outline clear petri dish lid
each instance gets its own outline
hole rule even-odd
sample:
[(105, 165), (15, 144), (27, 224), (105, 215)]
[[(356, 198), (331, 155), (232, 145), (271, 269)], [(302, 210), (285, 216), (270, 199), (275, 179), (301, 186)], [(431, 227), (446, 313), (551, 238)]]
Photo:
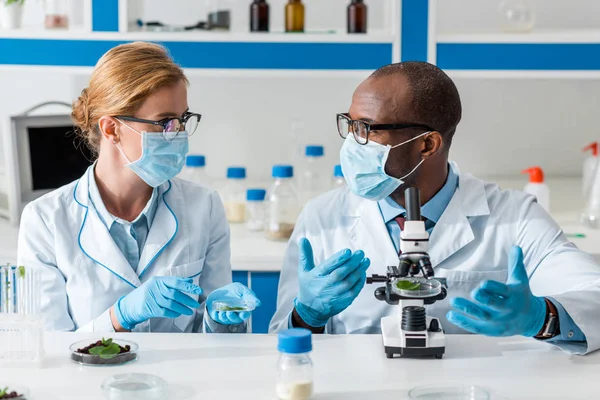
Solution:
[(255, 304), (246, 302), (240, 299), (230, 299), (232, 300), (220, 301), (216, 301), (212, 303), (212, 309), (216, 311), (229, 311), (240, 312), (247, 311), (249, 312), (255, 310), (256, 306)]
[(114, 375), (106, 379), (102, 384), (102, 388), (105, 398), (112, 400), (161, 400), (168, 399), (168, 385), (166, 381), (159, 377), (154, 375), (141, 373), (127, 373)]
[(429, 298), (438, 295), (442, 290), (442, 285), (437, 279), (429, 279), (422, 277), (406, 277), (404, 278), (400, 278), (394, 279), (391, 283), (391, 289), (395, 294), (406, 297), (419, 298)]
[(485, 389), (477, 386), (465, 384), (441, 384), (439, 385), (426, 385), (413, 388), (409, 392), (409, 398), (412, 400), (431, 400), (435, 399), (444, 400), (490, 400), (490, 393)]
[(0, 382), (0, 394), (5, 395), (14, 396), (13, 393), (16, 393), (17, 397), (6, 397), (7, 399), (14, 400), (26, 400), (30, 399), (29, 394), (29, 390), (23, 386), (15, 385), (11, 385), (10, 383)]

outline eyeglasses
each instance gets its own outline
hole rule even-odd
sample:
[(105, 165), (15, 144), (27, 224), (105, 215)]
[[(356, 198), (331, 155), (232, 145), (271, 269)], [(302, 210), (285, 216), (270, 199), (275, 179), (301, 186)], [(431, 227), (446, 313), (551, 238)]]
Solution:
[(364, 145), (368, 143), (369, 135), (371, 131), (382, 130), (398, 130), (410, 128), (422, 128), (432, 132), (436, 130), (426, 125), (409, 123), (405, 124), (373, 124), (360, 120), (352, 120), (347, 113), (337, 113), (337, 125), (339, 134), (344, 140), (351, 131), (357, 143)]
[(179, 132), (186, 131), (188, 136), (191, 136), (196, 130), (201, 119), (201, 114), (196, 113), (186, 112), (180, 117), (169, 117), (156, 121), (126, 116), (116, 116), (115, 118), (125, 121), (144, 123), (162, 127), (162, 136), (167, 140), (171, 140), (175, 138)]

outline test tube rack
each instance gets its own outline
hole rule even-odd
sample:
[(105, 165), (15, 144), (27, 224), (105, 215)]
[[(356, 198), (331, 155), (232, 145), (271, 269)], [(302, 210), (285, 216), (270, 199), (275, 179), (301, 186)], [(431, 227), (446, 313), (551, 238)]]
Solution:
[(7, 266), (0, 266), (0, 366), (24, 366), (41, 365), (44, 356), (43, 343), (43, 319), (40, 312), (39, 281), (39, 276), (36, 271), (22, 266)]

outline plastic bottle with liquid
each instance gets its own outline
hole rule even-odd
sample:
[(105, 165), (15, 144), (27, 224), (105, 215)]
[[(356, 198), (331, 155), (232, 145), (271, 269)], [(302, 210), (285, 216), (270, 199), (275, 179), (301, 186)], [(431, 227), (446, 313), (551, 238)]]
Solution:
[(333, 178), (332, 183), (332, 189), (335, 189), (346, 186), (346, 181), (345, 181), (341, 167), (341, 165), (336, 165), (334, 168)]
[(347, 29), (348, 33), (367, 33), (367, 6), (365, 5), (363, 0), (352, 0), (350, 4), (347, 9)]
[(277, 366), (277, 370), (276, 393), (279, 400), (306, 400), (310, 399), (313, 393), (313, 364), (310, 354), (312, 351), (312, 335), (309, 330), (301, 328), (282, 330), (278, 335), (278, 350), (280, 354)]
[(588, 196), (593, 180), (595, 174), (595, 170), (598, 165), (598, 142), (593, 142), (586, 146), (583, 150), (584, 152), (591, 151), (591, 154), (585, 159), (583, 167), (582, 193), (584, 197)]
[(300, 178), (300, 190), (303, 204), (304, 204), (328, 190), (328, 189), (323, 172), (325, 171), (324, 158), (324, 150), (323, 146), (317, 145), (310, 145), (305, 147), (305, 167)]
[(529, 174), (529, 183), (525, 186), (524, 191), (537, 197), (537, 201), (546, 211), (550, 212), (550, 191), (548, 186), (544, 182), (544, 177), (543, 170), (539, 167), (536, 166), (522, 171), (523, 174)]
[(285, 7), (285, 32), (304, 32), (305, 20), (305, 6), (303, 5), (301, 0), (289, 0)]
[(231, 223), (243, 223), (245, 220), (246, 204), (246, 190), (244, 184), (246, 176), (246, 171), (244, 167), (229, 167), (227, 170), (227, 180), (224, 186), (219, 192), (222, 198), (225, 210), (227, 221)]
[(272, 168), (272, 175), (274, 181), (267, 194), (267, 214), (266, 237), (271, 240), (288, 240), (292, 234), (300, 210), (298, 196), (293, 181), (293, 167), (289, 165), (277, 165)]
[(269, 32), (269, 4), (264, 0), (254, 0), (250, 6), (250, 32)]
[(180, 175), (180, 178), (187, 180), (206, 187), (210, 187), (212, 182), (206, 172), (206, 161), (205, 156), (201, 155), (188, 155), (186, 158), (186, 164), (183, 170)]

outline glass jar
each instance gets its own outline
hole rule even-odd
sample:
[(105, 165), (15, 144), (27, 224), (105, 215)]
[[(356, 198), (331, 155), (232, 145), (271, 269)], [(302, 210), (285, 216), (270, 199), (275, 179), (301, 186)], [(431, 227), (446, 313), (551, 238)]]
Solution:
[(506, 32), (511, 33), (527, 33), (532, 31), (534, 27), (536, 19), (534, 7), (530, 0), (503, 0), (498, 9), (502, 29)]
[(302, 203), (304, 206), (307, 202), (325, 192), (328, 190), (326, 178), (322, 175), (325, 169), (324, 160), (324, 150), (323, 146), (314, 145), (310, 145), (306, 147), (305, 154), (306, 158), (305, 167), (300, 178), (300, 191), (302, 199)]
[(313, 393), (313, 364), (310, 355), (312, 348), (312, 334), (308, 329), (296, 328), (281, 331), (278, 336), (278, 348), (280, 355), (277, 367), (277, 378), (276, 389), (277, 397), (281, 400), (309, 400)]
[(179, 178), (181, 178), (205, 187), (209, 187), (212, 183), (209, 177), (206, 172), (205, 156), (201, 155), (188, 155), (186, 158), (186, 164)]
[(341, 165), (337, 165), (334, 167), (334, 171), (332, 185), (332, 189), (335, 189), (346, 186), (346, 182), (341, 168)]
[(304, 32), (305, 14), (305, 7), (300, 0), (289, 0), (285, 7), (285, 32)]
[(264, 229), (266, 218), (265, 202), (264, 201), (266, 194), (266, 190), (262, 189), (248, 189), (247, 193), (246, 216), (246, 226), (249, 231), (261, 231)]
[(69, 21), (68, 16), (69, 12), (69, 0), (45, 0), (44, 4), (45, 14), (45, 28), (50, 29), (67, 29), (69, 25)]
[(299, 213), (299, 203), (297, 193), (293, 183), (293, 167), (288, 165), (275, 165), (272, 170), (273, 184), (269, 190), (267, 196), (267, 206), (268, 212), (266, 230), (266, 238), (273, 240), (288, 240), (293, 232), (296, 220)]
[(227, 169), (227, 180), (220, 192), (223, 202), (225, 210), (227, 221), (231, 223), (243, 223), (245, 220), (245, 205), (246, 191), (244, 185), (246, 175), (246, 171), (244, 167), (231, 167)]

